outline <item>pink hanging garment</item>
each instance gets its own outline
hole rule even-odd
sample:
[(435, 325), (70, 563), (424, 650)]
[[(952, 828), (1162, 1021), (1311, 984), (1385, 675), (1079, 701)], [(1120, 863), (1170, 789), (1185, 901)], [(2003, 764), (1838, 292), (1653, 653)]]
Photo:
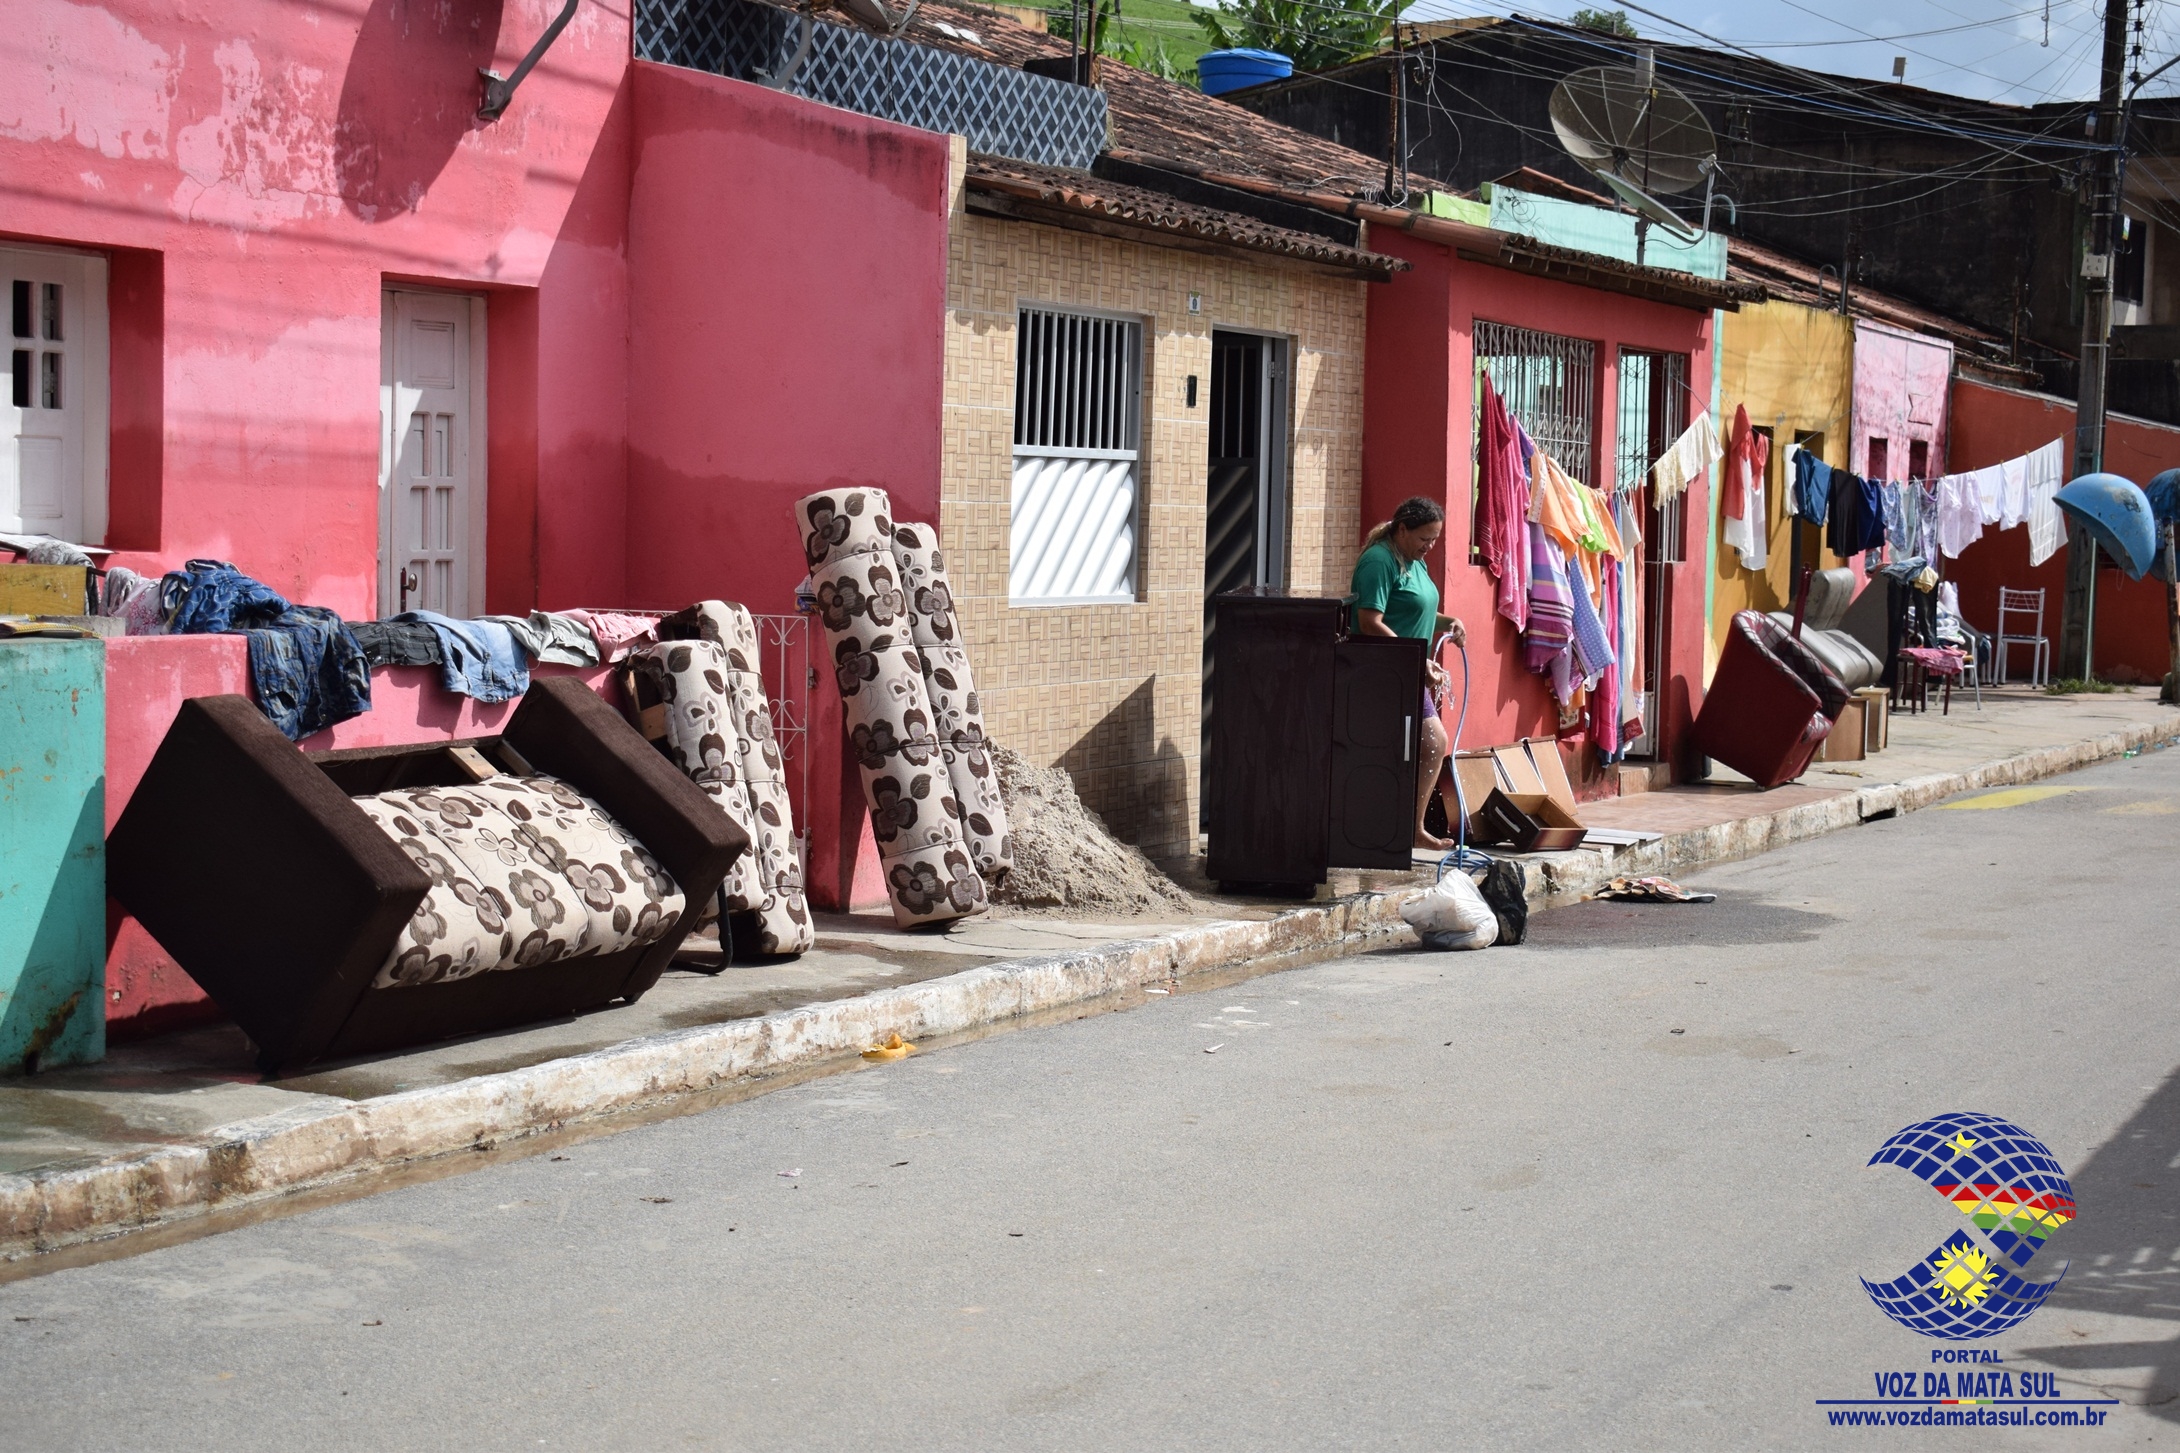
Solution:
[(1495, 608), (1519, 630), (1526, 629), (1530, 586), (1528, 548), (1529, 485), (1523, 451), (1514, 422), (1486, 374), (1482, 381), (1479, 465), (1478, 553), (1495, 583)]

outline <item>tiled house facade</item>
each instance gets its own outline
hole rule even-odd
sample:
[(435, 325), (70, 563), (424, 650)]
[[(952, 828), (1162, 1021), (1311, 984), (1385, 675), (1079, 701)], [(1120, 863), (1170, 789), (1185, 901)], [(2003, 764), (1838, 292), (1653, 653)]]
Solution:
[[(1284, 336), (1292, 348), (1287, 583), (1297, 590), (1343, 593), (1358, 548), (1365, 294), (1370, 285), (1267, 260), (1264, 264), (967, 213), (962, 204), (962, 150), (957, 140), (947, 284), (941, 521), (959, 613), (976, 666), (989, 734), (1035, 762), (1067, 769), (1083, 799), (1123, 837), (1157, 858), (1192, 852), (1197, 817), (1210, 379), (1214, 327)], [(1134, 603), (1017, 607), (1009, 605), (1010, 498), (1019, 310), (1023, 305), (1091, 309), (1141, 318), (1145, 343), (1137, 598)], [(1186, 394), (1191, 374), (1201, 382), (1193, 409)]]

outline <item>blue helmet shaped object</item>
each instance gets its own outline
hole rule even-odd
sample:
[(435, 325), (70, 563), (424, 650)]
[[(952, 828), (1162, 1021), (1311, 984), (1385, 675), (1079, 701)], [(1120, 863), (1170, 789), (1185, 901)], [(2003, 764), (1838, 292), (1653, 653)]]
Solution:
[(2150, 503), (2143, 490), (2125, 478), (2111, 473), (2093, 473), (2076, 478), (2058, 491), (2054, 501), (2069, 518), (2085, 527), (2100, 546), (2113, 556), (2132, 579), (2140, 579), (2156, 561), (2157, 539)]

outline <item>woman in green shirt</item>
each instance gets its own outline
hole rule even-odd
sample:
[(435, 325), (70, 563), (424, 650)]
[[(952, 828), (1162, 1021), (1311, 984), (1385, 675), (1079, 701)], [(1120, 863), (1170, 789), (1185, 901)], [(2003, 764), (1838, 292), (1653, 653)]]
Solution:
[[(1436, 501), (1413, 496), (1400, 504), (1390, 519), (1371, 530), (1352, 577), (1356, 633), (1418, 639), (1430, 644), (1441, 598), (1423, 560), (1444, 534), (1444, 510)], [(1447, 683), (1445, 673), (1434, 660), (1427, 660), (1419, 749), (1419, 769), (1414, 843), (1419, 848), (1443, 852), (1453, 844), (1426, 831), (1425, 813), (1447, 754), (1446, 735), (1438, 714)], [(1456, 619), (1446, 633), (1458, 644), (1465, 644), (1465, 627)]]

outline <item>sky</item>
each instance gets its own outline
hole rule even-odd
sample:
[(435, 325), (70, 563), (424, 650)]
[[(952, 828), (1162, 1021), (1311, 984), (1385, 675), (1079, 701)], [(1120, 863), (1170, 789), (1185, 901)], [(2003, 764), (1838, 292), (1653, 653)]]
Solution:
[[(1640, 34), (1663, 41), (1705, 43), (1687, 27), (1782, 62), (1852, 77), (1890, 79), (1895, 57), (1905, 56), (1907, 83), (1953, 94), (2021, 104), (2093, 98), (2097, 89), (2104, 0), (1736, 0), (1640, 0), (1640, 10), (1626, 0), (1534, 0), (1524, 5), (1495, 0), (1419, 0), (1405, 13), (1410, 20), (1515, 12), (1566, 20), (1577, 8), (1623, 9)], [(2180, 0), (2140, 0), (2147, 71), (2180, 51)], [(2180, 64), (2144, 88), (2145, 95), (2180, 94)]]

